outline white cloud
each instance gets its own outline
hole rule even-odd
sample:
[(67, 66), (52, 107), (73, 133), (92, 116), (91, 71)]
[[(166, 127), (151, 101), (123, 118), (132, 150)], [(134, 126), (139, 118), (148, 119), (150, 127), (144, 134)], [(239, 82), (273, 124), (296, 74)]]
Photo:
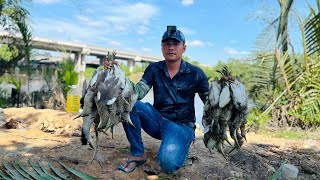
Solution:
[(76, 18), (81, 22), (89, 26), (97, 27), (101, 27), (105, 25), (103, 22), (104, 21), (96, 21), (87, 16), (81, 15), (76, 16)]
[(108, 43), (113, 46), (117, 46), (121, 45), (121, 43), (117, 41), (113, 41), (113, 40)]
[(206, 47), (204, 46), (210, 47), (214, 46), (214, 44), (208, 41), (206, 42), (204, 42), (200, 40), (190, 40), (192, 41), (187, 41), (186, 44), (187, 46), (194, 47)]
[(94, 13), (95, 12), (94, 8), (85, 8), (83, 11), (83, 12), (88, 13)]
[(194, 47), (203, 47), (207, 46), (209, 47), (213, 47), (214, 45), (213, 43), (208, 41), (206, 42), (204, 42), (200, 40), (190, 40), (192, 41), (187, 41), (186, 44), (187, 46)]
[(238, 44), (240, 42), (236, 40), (230, 40), (229, 43), (232, 44)]
[(186, 43), (188, 46), (197, 47), (204, 47), (205, 45), (205, 43), (199, 40), (194, 40), (190, 41), (186, 41), (188, 42)]
[(147, 52), (151, 52), (153, 50), (150, 48), (146, 48), (145, 47), (141, 48), (142, 51)]
[(194, 4), (194, 1), (192, 0), (182, 0), (181, 2), (184, 6), (188, 6)]
[(234, 55), (245, 55), (252, 54), (250, 52), (246, 51), (239, 51), (233, 48), (227, 47), (223, 49), (225, 50), (224, 51), (229, 54)]
[(106, 23), (111, 25), (113, 29), (122, 31), (131, 30), (129, 31), (135, 30), (137, 33), (142, 34), (146, 33), (149, 29), (149, 25), (152, 18), (158, 13), (159, 9), (156, 7), (152, 5), (144, 3), (135, 3), (137, 4), (123, 5), (118, 7), (114, 7), (111, 9), (109, 9), (109, 14), (103, 17), (103, 20), (107, 22)]
[(99, 29), (86, 26), (83, 26), (79, 24), (76, 24), (72, 21), (59, 20), (47, 19), (40, 19), (36, 21), (34, 22), (37, 22), (33, 25), (35, 32), (35, 36), (39, 36), (37, 35), (40, 34), (40, 37), (44, 37), (45, 38), (50, 37), (50, 39), (62, 40), (75, 41), (81, 41), (82, 43), (89, 44), (95, 44), (96, 41), (101, 41), (100, 37), (104, 37), (103, 32), (99, 31)]
[[(113, 37), (123, 33), (129, 34), (132, 33), (144, 34), (149, 31), (152, 18), (157, 14), (159, 10), (157, 7), (150, 4), (143, 3), (127, 4), (116, 4), (111, 7), (109, 3), (99, 4), (99, 6), (93, 6), (94, 1), (88, 1), (92, 4), (83, 4), (87, 6), (86, 11), (78, 11), (78, 15), (73, 15), (74, 18), (66, 17), (60, 17), (59, 19), (55, 16), (48, 18), (40, 18), (34, 19), (35, 36), (38, 34), (43, 37), (49, 37), (55, 39), (62, 39), (71, 40), (80, 39), (84, 42), (91, 43), (101, 42), (102, 38), (113, 36)], [(54, 0), (49, 1), (53, 2)]]
[(210, 47), (213, 47), (215, 45), (213, 43), (208, 41), (207, 43), (206, 41), (206, 45)]
[(33, 2), (41, 4), (50, 4), (59, 2), (62, 0), (34, 0)]
[(145, 41), (146, 40), (142, 38), (138, 38), (137, 41), (140, 42), (140, 43)]
[[(76, 42), (85, 44), (111, 48), (116, 48), (136, 52), (153, 52), (152, 48), (146, 48), (142, 47), (133, 49), (126, 47), (131, 45), (131, 36), (134, 40), (135, 44), (141, 41), (145, 41), (145, 39), (141, 39), (139, 34), (145, 34), (149, 32), (155, 16), (159, 15), (159, 8), (155, 5), (144, 3), (134, 3), (129, 4), (127, 2), (115, 0), (113, 4), (109, 1), (104, 2), (92, 0), (93, 1), (86, 1), (82, 4), (83, 8), (75, 10), (69, 10), (69, 7), (64, 8), (64, 12), (69, 12), (64, 15), (60, 15), (60, 12), (54, 12), (45, 16), (37, 16), (33, 19), (32, 24), (34, 31), (33, 35), (36, 37), (45, 38), (56, 40)], [(122, 44), (126, 41), (126, 45)], [(129, 39), (124, 37), (129, 36)]]
[(195, 34), (195, 31), (192, 29), (185, 27), (177, 27), (177, 29), (181, 30), (181, 33), (182, 31), (184, 35), (191, 35)]
[(151, 4), (143, 3), (140, 2), (132, 4), (124, 3), (121, 1), (108, 2), (96, 1), (86, 1), (82, 6), (87, 6), (83, 10), (78, 12), (78, 15), (75, 15), (76, 20), (86, 26), (96, 27), (100, 28), (100, 31), (104, 31), (106, 33), (113, 33), (117, 34), (122, 33), (134, 33), (143, 34), (147, 33), (150, 29), (150, 25), (153, 18), (158, 14), (159, 8)]
[(140, 25), (137, 29), (137, 33), (140, 34), (144, 34), (150, 29), (148, 27), (144, 25)]
[(136, 50), (130, 47), (126, 47), (124, 48), (126, 51), (130, 51), (134, 52)]

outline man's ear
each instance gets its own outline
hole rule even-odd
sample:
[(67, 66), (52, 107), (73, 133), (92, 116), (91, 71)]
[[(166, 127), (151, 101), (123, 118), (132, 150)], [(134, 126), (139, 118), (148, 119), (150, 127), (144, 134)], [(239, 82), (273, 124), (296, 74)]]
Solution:
[(186, 50), (186, 44), (184, 44), (183, 47), (184, 51), (183, 49), (183, 54)]

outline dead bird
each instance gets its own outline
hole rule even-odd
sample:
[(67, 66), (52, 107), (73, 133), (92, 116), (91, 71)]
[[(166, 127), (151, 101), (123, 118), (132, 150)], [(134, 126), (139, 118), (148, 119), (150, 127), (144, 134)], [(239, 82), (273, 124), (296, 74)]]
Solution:
[[(83, 117), (83, 122), (81, 140), (83, 145), (89, 144), (93, 148), (95, 149), (92, 160), (97, 160), (102, 167), (104, 159), (100, 156), (99, 149), (99, 132), (104, 132), (116, 126), (120, 122), (132, 124), (129, 114), (137, 100), (137, 96), (133, 89), (129, 79), (126, 77), (124, 72), (119, 65), (113, 64), (109, 70), (96, 70), (88, 84), (81, 99), (83, 99), (83, 112), (75, 118)], [(96, 141), (94, 147), (90, 133), (91, 126), (94, 126)], [(113, 60), (115, 56), (115, 52), (110, 56), (108, 56), (108, 60)]]
[[(219, 80), (216, 80), (210, 83), (209, 89), (209, 93), (208, 98), (204, 106), (204, 110), (203, 114), (202, 123), (205, 129), (205, 132), (203, 141), (207, 148), (211, 151), (215, 148), (225, 157), (224, 148), (224, 142), (226, 142), (233, 147), (229, 154), (235, 149), (239, 149), (243, 143), (246, 139), (246, 135), (245, 126), (249, 112), (247, 104), (248, 103), (248, 99), (246, 91), (239, 77), (233, 77), (230, 72), (225, 65), (219, 72), (222, 76)], [(232, 146), (227, 136), (227, 132), (228, 128), (231, 138), (235, 141)]]

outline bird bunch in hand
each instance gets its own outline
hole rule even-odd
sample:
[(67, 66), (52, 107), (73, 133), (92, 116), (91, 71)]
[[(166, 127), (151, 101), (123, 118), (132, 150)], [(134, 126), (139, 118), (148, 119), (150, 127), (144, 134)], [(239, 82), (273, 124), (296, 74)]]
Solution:
[[(235, 149), (239, 149), (242, 145), (246, 138), (246, 132), (245, 127), (247, 119), (249, 113), (248, 106), (248, 99), (246, 91), (244, 86), (241, 81), (239, 77), (235, 77), (231, 75), (231, 73), (225, 65), (219, 72), (222, 75), (220, 79), (212, 81), (209, 86), (209, 93), (208, 98), (204, 106), (204, 111), (202, 121), (202, 123), (205, 129), (205, 132), (203, 140), (205, 145), (211, 152), (215, 148), (225, 157), (224, 146), (226, 141), (232, 148), (229, 153), (230, 153)], [(227, 135), (228, 128), (231, 137), (234, 141), (233, 146), (230, 142)]]
[[(99, 147), (99, 143), (98, 132), (106, 132), (109, 128), (113, 135), (113, 127), (115, 126), (120, 122), (128, 123), (132, 124), (129, 114), (137, 100), (137, 96), (133, 89), (130, 81), (118, 64), (111, 64), (108, 69), (101, 69), (97, 68), (88, 84), (84, 83), (83, 91), (81, 101), (83, 111), (81, 113), (78, 117), (83, 117), (81, 141), (83, 145), (89, 144), (95, 150), (93, 158), (101, 164), (103, 160), (98, 151)], [(93, 141), (90, 134), (90, 131), (93, 124), (96, 137), (95, 148), (93, 145)], [(108, 61), (114, 61), (116, 53), (114, 51), (112, 55), (108, 54)]]

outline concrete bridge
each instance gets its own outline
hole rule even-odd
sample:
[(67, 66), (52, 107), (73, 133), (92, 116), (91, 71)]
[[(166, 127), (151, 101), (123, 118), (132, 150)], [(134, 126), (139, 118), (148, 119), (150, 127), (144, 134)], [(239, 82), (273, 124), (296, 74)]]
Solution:
[[(115, 50), (116, 52), (116, 59), (121, 60), (126, 60), (131, 72), (136, 61), (137, 62), (157, 62), (164, 59), (161, 57), (155, 56), (137, 53), (112, 49), (106, 48), (90, 45), (72, 42), (52, 40), (38, 37), (33, 37), (32, 42), (32, 47), (36, 49), (48, 50), (55, 51), (63, 52), (74, 53), (75, 60), (77, 63), (76, 67), (78, 72), (85, 71), (86, 63), (86, 56), (96, 56), (99, 60), (101, 66), (104, 60), (107, 56), (108, 52), (111, 53)], [(12, 42), (13, 38), (21, 38), (21, 36), (11, 35), (7, 33), (1, 32), (0, 35), (0, 44), (7, 44)]]

